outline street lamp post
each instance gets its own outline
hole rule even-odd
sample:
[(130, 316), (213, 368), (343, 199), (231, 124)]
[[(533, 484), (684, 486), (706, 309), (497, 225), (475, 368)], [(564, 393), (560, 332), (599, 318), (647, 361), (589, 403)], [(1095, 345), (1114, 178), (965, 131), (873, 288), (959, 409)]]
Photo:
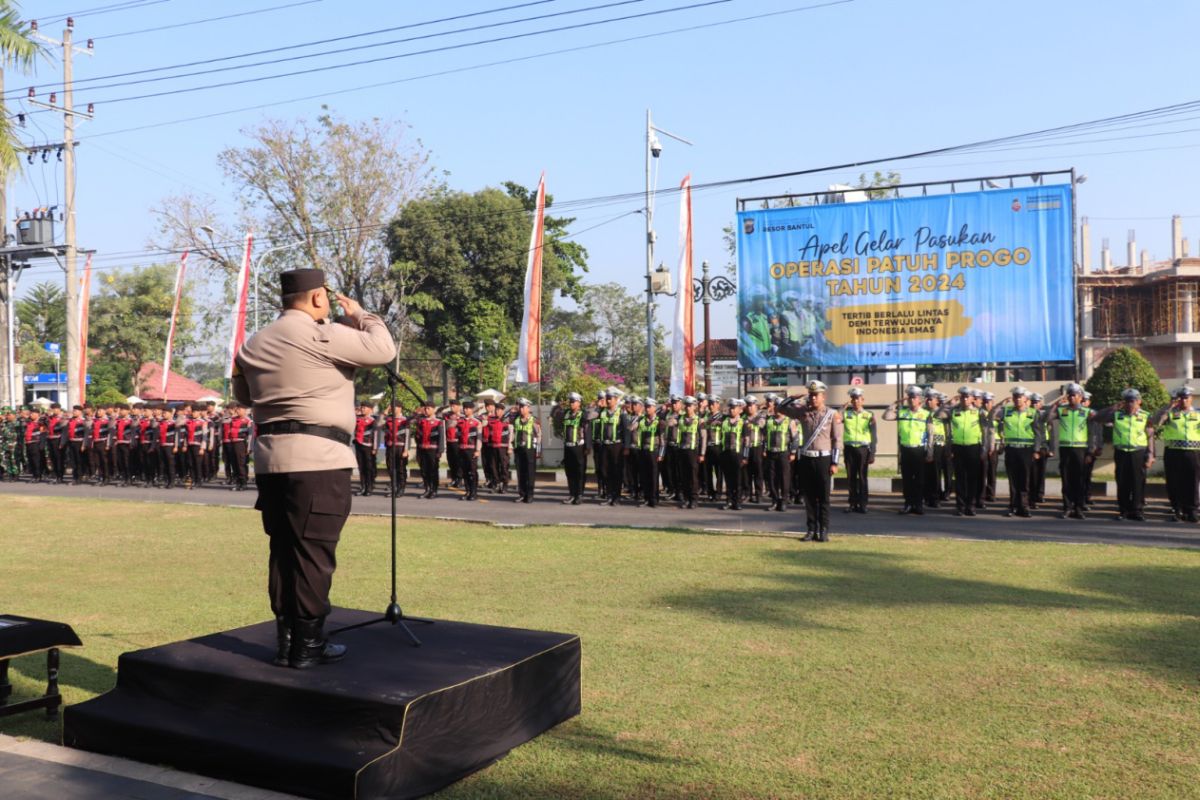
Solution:
[(712, 393), (711, 337), (710, 332), (710, 306), (713, 301), (722, 301), (735, 294), (737, 290), (736, 284), (724, 276), (710, 277), (709, 261), (703, 261), (702, 266), (702, 279), (693, 279), (693, 301), (703, 303), (704, 347), (704, 380), (706, 393)]
[(261, 267), (265, 258), (270, 254), (297, 247), (306, 243), (307, 239), (301, 239), (293, 242), (271, 248), (261, 253), (255, 261), (253, 267), (254, 293), (253, 313), (254, 317), (254, 329), (256, 333), (260, 328), (259, 300)]
[(647, 108), (646, 123), (646, 146), (645, 150), (646, 204), (645, 208), (646, 226), (646, 282), (647, 316), (648, 388), (653, 393), (656, 382), (654, 348), (654, 318), (655, 308), (653, 282), (655, 233), (653, 229), (654, 199), (654, 189), (652, 181), (652, 161), (661, 157), (662, 145), (655, 133), (659, 133), (690, 146), (692, 142), (653, 125), (651, 113)]

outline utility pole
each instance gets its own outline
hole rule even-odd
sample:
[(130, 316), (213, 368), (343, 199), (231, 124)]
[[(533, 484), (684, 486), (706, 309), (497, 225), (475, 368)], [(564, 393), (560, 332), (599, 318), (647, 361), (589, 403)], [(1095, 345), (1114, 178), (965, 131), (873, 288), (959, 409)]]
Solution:
[[(11, 407), (17, 405), (17, 399), (15, 393), (15, 345), (12, 332), (14, 326), (11, 319), (10, 302), (13, 286), (11, 264), (11, 259), (6, 255), (0, 258), (0, 286), (0, 337), (4, 343), (3, 352), (5, 376), (3, 392), (5, 397), (4, 405)], [(7, 247), (7, 212), (6, 205), (7, 175), (0, 176), (0, 247)], [(4, 95), (4, 72), (0, 66), (0, 98)]]
[[(79, 284), (77, 276), (76, 205), (75, 147), (74, 134), (76, 116), (92, 119), (91, 109), (85, 114), (73, 111), (73, 55), (77, 52), (88, 55), (93, 55), (93, 42), (89, 38), (87, 48), (75, 48), (72, 43), (74, 20), (68, 16), (61, 43), (34, 32), (34, 36), (53, 45), (61, 45), (63, 53), (63, 96), (64, 132), (63, 139), (64, 161), (64, 245), (67, 351), (67, 399), (68, 407), (79, 402), (82, 389), (79, 372), (81, 361), (79, 334)], [(36, 105), (58, 111), (52, 92), (50, 105), (31, 100)]]

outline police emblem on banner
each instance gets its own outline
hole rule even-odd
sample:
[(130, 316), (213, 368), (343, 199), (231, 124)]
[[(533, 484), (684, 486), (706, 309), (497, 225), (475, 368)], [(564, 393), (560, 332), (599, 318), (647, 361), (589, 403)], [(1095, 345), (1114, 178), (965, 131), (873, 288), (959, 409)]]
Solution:
[(746, 235), (753, 234), (755, 230), (755, 219), (748, 217), (743, 220), (743, 230)]

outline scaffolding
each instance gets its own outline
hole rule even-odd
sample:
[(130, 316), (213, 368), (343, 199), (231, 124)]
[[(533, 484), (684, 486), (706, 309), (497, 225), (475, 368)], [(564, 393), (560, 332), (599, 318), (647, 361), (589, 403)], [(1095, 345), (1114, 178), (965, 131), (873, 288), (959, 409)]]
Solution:
[(1101, 338), (1124, 337), (1144, 337), (1150, 335), (1153, 300), (1151, 291), (1142, 287), (1122, 286), (1092, 286), (1093, 337)]
[(1193, 281), (1168, 281), (1155, 287), (1151, 324), (1152, 336), (1193, 333), (1200, 329), (1200, 317), (1198, 317), (1197, 300), (1200, 283)]

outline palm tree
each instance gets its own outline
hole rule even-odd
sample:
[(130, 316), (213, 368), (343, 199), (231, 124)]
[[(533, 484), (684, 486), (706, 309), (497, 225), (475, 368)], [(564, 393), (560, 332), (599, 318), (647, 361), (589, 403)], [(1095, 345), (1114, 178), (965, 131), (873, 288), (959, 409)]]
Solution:
[[(0, 68), (15, 67), (27, 73), (42, 50), (41, 45), (31, 37), (32, 30), (29, 23), (22, 21), (16, 4), (10, 0), (0, 0)], [(5, 102), (0, 97), (0, 179), (20, 169), (19, 155), (20, 144)]]

